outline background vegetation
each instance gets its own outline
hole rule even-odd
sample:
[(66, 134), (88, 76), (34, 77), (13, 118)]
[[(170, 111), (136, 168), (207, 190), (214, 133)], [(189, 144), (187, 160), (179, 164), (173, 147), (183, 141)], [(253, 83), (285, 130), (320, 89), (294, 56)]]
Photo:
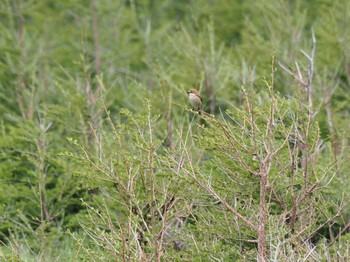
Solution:
[[(101, 1), (1, 0), (0, 5), (0, 117), (0, 260), (6, 261), (256, 261), (346, 261), (350, 259), (349, 167), (350, 35), (350, 2), (343, 0), (304, 1), (273, 0), (269, 1), (213, 0), (180, 1), (160, 0)], [(191, 112), (185, 91), (194, 87), (199, 89), (205, 101), (202, 115)]]

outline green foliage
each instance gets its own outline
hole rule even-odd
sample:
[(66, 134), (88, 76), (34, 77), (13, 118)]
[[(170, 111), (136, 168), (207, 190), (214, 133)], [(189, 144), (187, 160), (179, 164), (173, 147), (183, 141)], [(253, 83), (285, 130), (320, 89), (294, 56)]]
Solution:
[[(0, 194), (0, 259), (22, 261), (161, 260), (182, 261), (205, 260), (255, 260), (257, 255), (257, 232), (228, 208), (233, 208), (254, 225), (260, 224), (261, 176), (264, 172), (263, 159), (268, 165), (266, 240), (270, 260), (321, 260), (327, 257), (346, 260), (349, 256), (346, 229), (349, 225), (348, 191), (349, 177), (348, 131), (349, 101), (349, 4), (344, 1), (227, 1), (223, 0), (173, 1), (168, 0), (104, 1), (5, 1), (0, 2)], [(199, 89), (205, 102), (202, 116), (190, 112), (185, 91), (194, 87)], [(312, 29), (317, 39), (312, 81), (312, 108), (308, 102), (307, 87), (297, 79), (310, 80), (310, 60), (307, 55), (312, 51)], [(271, 65), (271, 57), (286, 66)]]

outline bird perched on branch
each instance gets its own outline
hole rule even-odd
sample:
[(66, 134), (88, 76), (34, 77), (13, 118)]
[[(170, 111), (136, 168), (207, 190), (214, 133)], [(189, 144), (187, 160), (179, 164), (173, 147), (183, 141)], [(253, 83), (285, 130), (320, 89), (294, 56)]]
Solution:
[(198, 111), (199, 114), (201, 114), (201, 106), (203, 101), (199, 94), (198, 90), (194, 89), (190, 89), (187, 93), (191, 104), (194, 110)]

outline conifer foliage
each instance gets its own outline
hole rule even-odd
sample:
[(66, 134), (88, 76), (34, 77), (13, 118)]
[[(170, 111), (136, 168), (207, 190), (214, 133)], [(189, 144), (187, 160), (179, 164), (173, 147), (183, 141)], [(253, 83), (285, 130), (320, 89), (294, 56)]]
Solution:
[[(70, 1), (10, 1), (0, 2), (0, 194), (0, 261), (296, 261), (346, 261), (350, 259), (349, 160), (349, 98), (350, 73), (349, 36), (350, 4), (345, 1), (249, 1), (202, 0), (194, 1), (146, 0), (114, 1), (110, 0)], [(186, 92), (192, 88), (198, 89), (204, 100), (202, 114), (193, 113)]]

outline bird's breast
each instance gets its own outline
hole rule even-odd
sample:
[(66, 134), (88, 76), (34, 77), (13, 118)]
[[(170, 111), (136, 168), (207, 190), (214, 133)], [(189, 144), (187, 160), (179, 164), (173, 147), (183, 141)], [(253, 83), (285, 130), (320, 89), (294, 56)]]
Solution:
[(193, 105), (197, 106), (201, 104), (201, 99), (196, 95), (192, 93), (190, 93), (189, 96), (190, 101), (192, 104)]

